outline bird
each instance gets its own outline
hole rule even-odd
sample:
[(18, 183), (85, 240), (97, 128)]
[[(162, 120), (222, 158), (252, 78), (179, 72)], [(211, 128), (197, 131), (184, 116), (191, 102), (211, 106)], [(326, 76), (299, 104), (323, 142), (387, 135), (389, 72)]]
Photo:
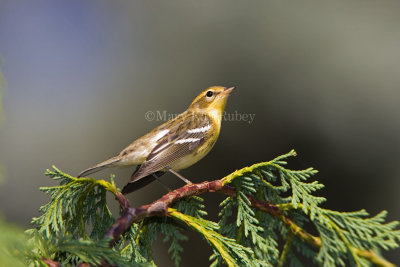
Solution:
[(137, 166), (131, 177), (130, 181), (121, 191), (124, 195), (135, 191), (154, 181), (167, 172), (171, 172), (186, 183), (190, 185), (190, 181), (177, 172), (191, 166), (208, 154), (216, 142), (220, 132), (222, 118), (228, 97), (236, 87), (212, 86), (200, 92), (185, 111), (174, 118), (162, 124), (133, 142), (124, 149), (117, 155), (79, 173), (77, 177), (85, 177), (106, 168), (115, 167)]

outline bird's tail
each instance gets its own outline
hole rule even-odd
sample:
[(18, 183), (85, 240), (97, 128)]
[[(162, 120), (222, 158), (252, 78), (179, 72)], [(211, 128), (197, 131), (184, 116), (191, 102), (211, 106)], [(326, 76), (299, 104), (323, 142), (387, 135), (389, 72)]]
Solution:
[(106, 168), (112, 167), (121, 159), (117, 156), (116, 156), (98, 164), (81, 172), (77, 177), (84, 177), (93, 173), (97, 172)]

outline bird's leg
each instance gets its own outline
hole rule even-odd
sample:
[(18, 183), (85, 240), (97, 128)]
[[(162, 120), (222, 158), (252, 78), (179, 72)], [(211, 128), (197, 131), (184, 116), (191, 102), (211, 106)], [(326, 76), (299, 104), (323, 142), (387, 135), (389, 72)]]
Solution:
[(157, 181), (169, 192), (173, 191), (161, 181), (158, 176), (154, 173), (152, 175), (156, 180)]
[(192, 182), (187, 179), (171, 168), (169, 167), (167, 167), (168, 171), (169, 171), (179, 178), (187, 184), (192, 184)]

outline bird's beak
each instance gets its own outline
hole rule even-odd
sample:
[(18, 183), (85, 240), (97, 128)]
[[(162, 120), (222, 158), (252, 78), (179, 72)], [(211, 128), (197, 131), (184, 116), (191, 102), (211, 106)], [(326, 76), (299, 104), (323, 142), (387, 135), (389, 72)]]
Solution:
[(236, 88), (234, 87), (228, 87), (230, 88), (225, 88), (224, 91), (223, 90), (221, 94), (225, 95), (228, 95)]

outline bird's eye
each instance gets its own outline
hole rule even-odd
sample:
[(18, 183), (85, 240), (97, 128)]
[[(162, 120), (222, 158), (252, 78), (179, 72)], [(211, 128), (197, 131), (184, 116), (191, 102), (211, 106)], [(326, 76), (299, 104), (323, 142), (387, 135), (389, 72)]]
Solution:
[(208, 97), (212, 97), (213, 95), (213, 91), (207, 91), (206, 96)]

